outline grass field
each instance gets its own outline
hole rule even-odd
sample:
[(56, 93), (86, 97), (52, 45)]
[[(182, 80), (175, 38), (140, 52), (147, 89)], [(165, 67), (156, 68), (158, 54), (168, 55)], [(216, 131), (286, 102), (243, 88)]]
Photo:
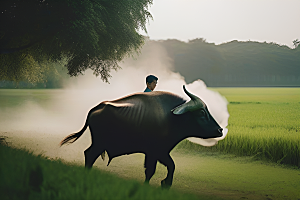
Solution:
[(183, 143), (178, 147), (212, 151), (219, 151), (227, 153), (232, 153), (241, 156), (252, 156), (258, 159), (268, 160), (274, 162), (292, 165), (300, 167), (300, 88), (212, 88), (225, 96), (229, 103), (228, 110), (230, 115), (228, 128), (229, 132), (226, 138), (218, 143), (218, 145), (209, 148), (191, 144), (188, 142)]
[[(101, 199), (105, 200), (142, 199), (172, 199), (176, 200), (193, 199), (197, 199), (195, 195), (180, 192), (163, 190), (139, 183), (138, 181), (121, 179), (115, 175), (103, 171), (95, 170), (87, 170), (82, 166), (74, 164), (65, 164), (58, 160), (49, 160), (41, 156), (35, 156), (24, 150), (10, 148), (0, 144), (0, 157), (1, 161), (0, 166), (0, 196), (1, 200), (38, 199), (53, 199), (57, 200), (62, 199), (68, 199), (79, 200), (84, 199), (88, 200)], [(202, 195), (203, 199), (209, 199)]]
[[(300, 88), (213, 88), (226, 97), (229, 103), (228, 108), (230, 115), (228, 128), (229, 132), (226, 138), (213, 147), (202, 147), (184, 140), (172, 153), (176, 166), (173, 187), (170, 189), (196, 194), (197, 199), (300, 199), (299, 169), (294, 169), (276, 164), (283, 163), (299, 167), (299, 122)], [(65, 161), (75, 163), (61, 166), (61, 161), (49, 160), (38, 161), (39, 158), (31, 156), (27, 160), (24, 151), (1, 149), (1, 159), (1, 188), (0, 195), (1, 199), (63, 199), (91, 199), (96, 196), (107, 196), (101, 199), (115, 199), (115, 194), (118, 199), (134, 198), (153, 199), (153, 195), (157, 195), (156, 199), (173, 198), (174, 195), (182, 198), (196, 198), (193, 196), (183, 196), (178, 193), (163, 194), (158, 188), (162, 179), (166, 177), (166, 168), (159, 164), (157, 171), (150, 183), (155, 188), (145, 189), (142, 185), (144, 177), (143, 161), (144, 157), (140, 154), (119, 157), (113, 160), (109, 167), (99, 159), (94, 166), (106, 172), (92, 171), (88, 173), (79, 165), (83, 165), (83, 151), (90, 143), (87, 133), (74, 144), (61, 148), (57, 145), (65, 133), (61, 132), (50, 135), (43, 129), (36, 128), (17, 132), (5, 132), (0, 134), (8, 136), (7, 140), (12, 146), (29, 148), (36, 154), (43, 154), (52, 159), (59, 158)], [(61, 91), (57, 90), (0, 90), (0, 122), (9, 122), (11, 115), (7, 116), (2, 113), (9, 113), (10, 108), (19, 108), (27, 104), (23, 102), (31, 101), (46, 109), (51, 108), (51, 102), (58, 99)], [(36, 192), (29, 187), (29, 173), (39, 165), (44, 177), (41, 192)], [(107, 175), (107, 172), (115, 174), (126, 179), (135, 179), (135, 181), (123, 182)], [(127, 186), (119, 191), (112, 190), (114, 184), (117, 188), (125, 185)], [(2, 194), (8, 191), (14, 195), (3, 198)], [(107, 187), (100, 187), (107, 182), (112, 184)], [(56, 113), (55, 109), (51, 109), (51, 114)], [(98, 177), (103, 178), (104, 182), (95, 178)], [(259, 160), (273, 161), (268, 163)], [(219, 151), (230, 154), (217, 153)], [(130, 191), (135, 191), (132, 196)]]
[[(116, 157), (107, 168), (107, 161), (97, 160), (90, 174), (83, 167), (83, 152), (88, 142), (88, 134), (84, 134), (77, 142), (71, 145), (59, 148), (57, 144), (60, 139), (54, 136), (48, 138), (40, 137), (31, 138), (21, 137), (7, 138), (7, 141), (18, 148), (24, 147), (31, 149), (36, 156), (41, 153), (50, 159), (45, 159), (41, 156), (36, 157), (22, 150), (0, 147), (0, 176), (0, 199), (91, 199), (95, 198), (100, 199), (177, 199), (173, 196), (178, 196), (179, 199), (199, 199), (204, 200), (209, 199), (214, 200), (225, 199), (229, 200), (248, 199), (256, 200), (265, 199), (271, 200), (291, 199), (289, 200), (300, 199), (300, 184), (299, 180), (300, 174), (299, 170), (259, 161), (254, 161), (248, 157), (239, 157), (212, 152), (198, 152), (180, 149), (176, 149), (171, 153), (176, 165), (173, 185), (170, 192), (159, 191), (160, 181), (166, 177), (166, 168), (158, 163), (156, 172), (150, 183), (150, 187), (143, 187), (144, 175), (144, 155), (138, 154)], [(43, 180), (40, 185), (42, 191), (36, 191), (30, 182), (30, 173), (38, 167), (42, 170)]]

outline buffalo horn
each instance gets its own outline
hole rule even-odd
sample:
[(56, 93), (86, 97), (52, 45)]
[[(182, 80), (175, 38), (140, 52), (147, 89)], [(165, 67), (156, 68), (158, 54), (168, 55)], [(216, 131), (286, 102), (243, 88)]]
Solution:
[(171, 110), (174, 114), (179, 115), (187, 112), (188, 111), (192, 111), (197, 110), (206, 106), (204, 102), (198, 97), (192, 94), (186, 90), (185, 86), (183, 86), (184, 91), (191, 99), (190, 101), (179, 106)]
[(186, 90), (185, 85), (183, 85), (184, 92), (192, 99), (190, 100), (196, 100), (194, 101), (200, 100), (200, 98), (192, 94)]

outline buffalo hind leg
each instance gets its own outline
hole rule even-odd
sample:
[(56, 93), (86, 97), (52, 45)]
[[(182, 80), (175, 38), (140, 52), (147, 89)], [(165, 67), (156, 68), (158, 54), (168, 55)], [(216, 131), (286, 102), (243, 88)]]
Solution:
[(89, 148), (84, 151), (85, 159), (85, 167), (87, 168), (91, 168), (96, 160), (104, 151), (104, 149), (100, 149), (95, 147), (96, 146), (91, 145)]
[(167, 176), (164, 180), (161, 181), (161, 187), (164, 188), (169, 189), (171, 187), (173, 180), (173, 176), (175, 169), (175, 165), (173, 160), (169, 154), (168, 154), (164, 156), (162, 156), (157, 160), (161, 163), (166, 166), (168, 171)]
[(145, 154), (145, 161), (144, 165), (145, 169), (145, 174), (146, 178), (145, 179), (145, 183), (149, 183), (150, 180), (154, 174), (156, 170), (157, 159), (153, 156)]

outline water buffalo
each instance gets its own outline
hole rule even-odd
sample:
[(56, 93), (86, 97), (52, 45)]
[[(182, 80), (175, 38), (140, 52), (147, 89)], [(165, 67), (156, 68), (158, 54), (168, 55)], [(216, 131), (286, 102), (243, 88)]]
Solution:
[(169, 188), (172, 184), (175, 167), (174, 163), (169, 154), (172, 149), (182, 140), (189, 137), (208, 138), (222, 137), (222, 129), (208, 111), (206, 104), (199, 98), (186, 90), (185, 86), (183, 86), (184, 92), (192, 99), (187, 102), (182, 98), (174, 94), (167, 92), (158, 91), (146, 93), (137, 93), (112, 101), (104, 101), (89, 111), (84, 127), (77, 133), (72, 134), (63, 139), (60, 144), (71, 143), (75, 142), (84, 132), (88, 126), (91, 133), (92, 143), (90, 147), (84, 151), (85, 159), (85, 166), (91, 168), (97, 158), (106, 151), (108, 155), (109, 159), (108, 165), (114, 157), (135, 153), (145, 153), (145, 173), (146, 177), (145, 181), (147, 184), (155, 172), (157, 161), (166, 166), (168, 171), (167, 176), (161, 183), (162, 188)]

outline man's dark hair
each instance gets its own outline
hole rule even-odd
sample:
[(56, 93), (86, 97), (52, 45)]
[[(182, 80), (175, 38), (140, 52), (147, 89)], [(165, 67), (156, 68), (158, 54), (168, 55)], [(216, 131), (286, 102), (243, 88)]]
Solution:
[(146, 78), (146, 83), (152, 83), (155, 79), (157, 82), (158, 78), (156, 76), (152, 75), (148, 75)]

